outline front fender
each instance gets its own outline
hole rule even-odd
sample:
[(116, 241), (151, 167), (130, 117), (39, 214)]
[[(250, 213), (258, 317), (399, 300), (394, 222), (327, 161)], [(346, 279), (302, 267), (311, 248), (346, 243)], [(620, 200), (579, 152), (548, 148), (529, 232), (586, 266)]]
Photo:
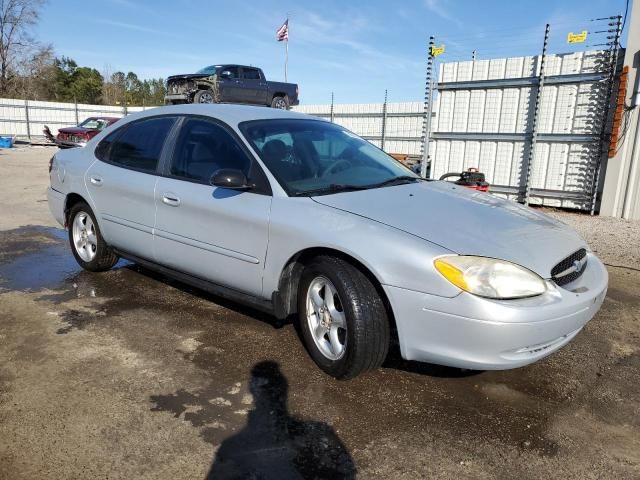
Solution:
[(266, 297), (277, 291), (281, 274), (289, 261), (299, 252), (313, 248), (325, 248), (339, 251), (355, 259), (366, 267), (382, 285), (388, 285), (451, 298), (461, 291), (441, 277), (433, 265), (433, 258), (440, 255), (453, 253), (444, 248), (407, 233), (372, 220), (317, 203), (308, 198), (273, 197), (268, 249), (265, 264), (263, 291)]

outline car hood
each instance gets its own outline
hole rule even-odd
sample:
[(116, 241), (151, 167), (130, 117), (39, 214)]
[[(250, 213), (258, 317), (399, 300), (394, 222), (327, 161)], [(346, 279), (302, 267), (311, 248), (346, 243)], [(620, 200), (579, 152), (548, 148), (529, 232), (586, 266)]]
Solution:
[(167, 77), (167, 82), (184, 79), (192, 79), (203, 78), (213, 76), (210, 74), (178, 74), (180, 75), (175, 75)]
[(567, 225), (532, 209), (507, 200), (445, 182), (418, 182), (410, 184), (312, 197), (318, 203), (352, 213), (399, 229), (462, 255), (477, 255), (507, 260), (530, 269), (544, 278), (549, 278), (551, 270), (555, 264), (577, 250), (586, 246), (585, 242)]

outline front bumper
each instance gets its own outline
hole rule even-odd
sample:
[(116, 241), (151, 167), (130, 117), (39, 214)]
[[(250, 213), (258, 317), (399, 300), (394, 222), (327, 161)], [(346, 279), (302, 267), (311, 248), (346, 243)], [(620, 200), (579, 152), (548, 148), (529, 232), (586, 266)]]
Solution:
[(176, 101), (183, 101), (188, 102), (190, 101), (190, 97), (188, 93), (178, 93), (174, 94), (168, 94), (164, 96), (165, 103)]
[(561, 288), (548, 281), (549, 290), (541, 296), (516, 300), (490, 300), (464, 292), (451, 299), (386, 285), (384, 289), (394, 311), (403, 358), (463, 368), (486, 370), (496, 370), (520, 367), (534, 362), (556, 351), (569, 342), (598, 311), (605, 297), (608, 283), (607, 270), (597, 257), (589, 253), (587, 267), (581, 277)]
[(60, 140), (56, 139), (55, 142), (58, 147), (62, 149), (75, 148), (80, 148), (86, 146), (86, 142), (75, 142)]

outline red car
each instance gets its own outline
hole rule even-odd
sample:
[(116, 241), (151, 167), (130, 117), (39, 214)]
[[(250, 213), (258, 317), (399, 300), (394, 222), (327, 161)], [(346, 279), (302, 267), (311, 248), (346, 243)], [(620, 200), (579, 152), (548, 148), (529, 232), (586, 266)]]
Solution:
[(61, 148), (83, 147), (87, 142), (105, 128), (119, 120), (119, 117), (89, 117), (77, 126), (73, 127), (59, 128), (57, 137), (54, 137), (49, 128), (45, 125), (44, 131), (45, 136), (51, 141), (55, 143)]

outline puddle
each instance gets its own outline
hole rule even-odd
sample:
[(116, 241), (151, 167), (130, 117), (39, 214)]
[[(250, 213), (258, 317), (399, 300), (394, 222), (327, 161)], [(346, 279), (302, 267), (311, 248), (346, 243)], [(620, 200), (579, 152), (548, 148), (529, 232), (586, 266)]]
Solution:
[[(67, 232), (61, 229), (38, 226), (29, 226), (0, 233), (0, 290), (12, 290), (35, 291), (45, 288), (54, 288), (66, 285), (72, 287), (67, 293), (68, 299), (78, 296), (95, 296), (95, 292), (91, 293), (92, 288), (85, 282), (81, 280), (84, 272), (75, 260), (68, 244)], [(125, 261), (121, 261), (113, 268), (119, 268), (129, 264)]]
[(45, 287), (53, 286), (60, 283), (70, 276), (78, 272), (80, 268), (73, 257), (66, 242), (66, 231), (59, 229), (35, 226), (29, 226), (0, 233), (0, 249), (2, 253), (0, 260), (0, 288), (14, 290), (38, 290)]

